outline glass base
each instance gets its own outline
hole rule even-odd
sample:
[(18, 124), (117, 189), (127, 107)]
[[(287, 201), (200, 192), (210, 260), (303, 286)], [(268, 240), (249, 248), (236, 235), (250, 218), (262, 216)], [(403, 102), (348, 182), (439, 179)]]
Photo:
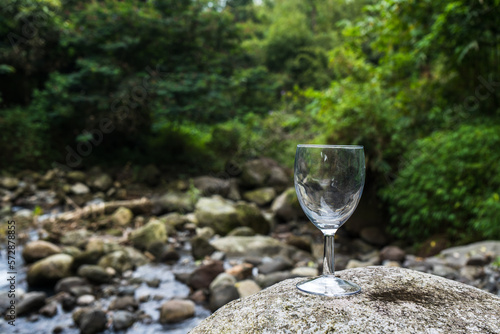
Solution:
[(356, 294), (361, 292), (361, 288), (355, 284), (341, 279), (332, 275), (325, 275), (303, 281), (296, 284), (296, 287), (300, 290), (304, 292), (318, 295), (329, 296), (346, 296)]

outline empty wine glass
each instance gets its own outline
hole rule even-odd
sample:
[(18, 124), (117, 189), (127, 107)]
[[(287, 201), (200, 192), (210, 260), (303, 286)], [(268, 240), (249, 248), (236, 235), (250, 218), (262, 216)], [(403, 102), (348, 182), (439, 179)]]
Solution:
[(365, 162), (363, 146), (339, 145), (298, 145), (295, 158), (294, 177), (295, 187), (299, 202), (303, 210), (312, 223), (324, 233), (324, 249), (323, 272), (321, 276), (303, 281), (296, 285), (299, 290), (309, 293), (328, 296), (342, 296), (354, 294), (362, 291), (358, 285), (341, 279), (334, 275), (334, 237), (336, 232), (348, 219), (353, 213), (361, 197), (365, 179)]

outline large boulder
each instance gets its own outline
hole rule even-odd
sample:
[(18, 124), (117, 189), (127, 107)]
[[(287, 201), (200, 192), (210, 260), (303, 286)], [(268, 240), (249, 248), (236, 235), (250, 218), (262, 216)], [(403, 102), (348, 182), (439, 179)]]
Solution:
[(495, 321), (500, 313), (500, 298), (488, 293), (467, 285), (436, 276), (407, 269), (382, 267), (369, 267), (341, 271), (336, 274), (344, 279), (357, 283), (363, 289), (360, 294), (342, 298), (336, 298), (307, 294), (300, 291), (294, 286), (304, 278), (286, 280), (251, 296), (231, 302), (203, 321), (189, 333), (205, 333), (358, 333), (500, 333), (500, 321)]
[(202, 197), (196, 204), (195, 216), (199, 223), (199, 226), (204, 227), (206, 226), (214, 228), (215, 232), (220, 234), (225, 235), (238, 226), (239, 226), (238, 215), (234, 204), (232, 201), (226, 200), (219, 196), (214, 196), (210, 198)]
[(133, 245), (137, 248), (141, 250), (146, 250), (153, 244), (157, 242), (165, 242), (167, 239), (167, 233), (166, 228), (164, 223), (155, 219), (150, 221), (145, 225), (131, 233), (129, 238)]
[(47, 257), (34, 263), (29, 269), (27, 275), (27, 281), (30, 286), (37, 286), (55, 283), (60, 279), (71, 276), (71, 268), (73, 259), (70, 255), (64, 254), (56, 254)]
[(42, 259), (55, 254), (61, 253), (61, 249), (56, 245), (52, 243), (46, 241), (40, 240), (35, 240), (37, 241), (32, 241), (27, 244), (23, 249), (22, 256), (26, 263), (31, 263)]
[(460, 268), (466, 265), (471, 258), (476, 257), (487, 257), (494, 258), (500, 255), (500, 241), (484, 241), (478, 242), (463, 246), (459, 246), (446, 249), (441, 252), (437, 257), (444, 259), (446, 264), (452, 267)]

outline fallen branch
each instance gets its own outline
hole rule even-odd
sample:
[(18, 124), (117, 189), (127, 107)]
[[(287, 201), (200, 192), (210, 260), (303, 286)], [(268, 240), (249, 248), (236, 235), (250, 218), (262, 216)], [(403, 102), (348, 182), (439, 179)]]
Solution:
[(101, 215), (106, 213), (110, 213), (120, 207), (124, 207), (128, 208), (132, 210), (137, 209), (144, 211), (151, 209), (152, 204), (150, 200), (144, 197), (139, 199), (119, 201), (106, 202), (94, 204), (89, 205), (77, 210), (63, 213), (57, 216), (57, 219), (65, 221), (77, 220), (91, 216), (96, 217), (94, 216)]

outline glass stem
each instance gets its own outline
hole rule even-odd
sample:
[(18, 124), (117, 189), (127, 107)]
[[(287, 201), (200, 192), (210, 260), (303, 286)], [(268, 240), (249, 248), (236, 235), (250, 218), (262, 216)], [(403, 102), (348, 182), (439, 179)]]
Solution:
[(335, 234), (325, 234), (324, 237), (324, 249), (323, 270), (323, 275), (334, 275), (335, 270), (334, 267), (334, 238)]

